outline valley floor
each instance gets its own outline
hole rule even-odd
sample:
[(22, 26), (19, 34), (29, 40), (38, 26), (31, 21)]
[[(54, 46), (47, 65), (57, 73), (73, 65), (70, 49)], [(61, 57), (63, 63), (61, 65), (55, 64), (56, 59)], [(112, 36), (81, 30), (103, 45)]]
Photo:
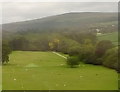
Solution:
[(59, 56), (51, 52), (41, 52), (21, 51), (14, 51), (10, 56), (10, 62), (8, 65), (4, 65), (2, 69), (3, 73), (2, 75), (3, 79), (2, 83), (3, 87), (3, 90), (117, 90), (118, 88), (118, 75), (116, 71), (111, 69), (105, 68), (106, 67), (92, 65), (86, 64), (80, 64), (79, 68), (68, 68), (66, 65), (66, 59)]

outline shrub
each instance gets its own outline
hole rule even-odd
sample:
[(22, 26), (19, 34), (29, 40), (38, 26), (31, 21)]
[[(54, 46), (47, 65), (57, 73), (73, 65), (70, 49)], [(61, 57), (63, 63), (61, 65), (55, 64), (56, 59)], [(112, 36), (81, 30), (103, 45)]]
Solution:
[(104, 58), (96, 58), (96, 59), (93, 64), (96, 65), (102, 65), (103, 59)]
[(71, 56), (67, 58), (67, 65), (68, 65), (72, 68), (78, 67), (76, 66), (79, 65), (80, 61), (79, 63), (79, 58), (76, 56)]
[(84, 63), (89, 64), (93, 64), (97, 65), (96, 60), (97, 59), (95, 55), (93, 53), (89, 53), (87, 57), (84, 59)]

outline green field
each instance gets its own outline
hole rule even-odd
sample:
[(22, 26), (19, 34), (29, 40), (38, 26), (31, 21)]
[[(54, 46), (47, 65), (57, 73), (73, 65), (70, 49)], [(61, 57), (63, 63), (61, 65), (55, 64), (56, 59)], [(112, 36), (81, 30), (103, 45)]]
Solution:
[(2, 89), (2, 66), (0, 64), (0, 92)]
[(4, 65), (3, 68), (3, 80), (2, 84), (3, 86), (3, 90), (114, 90), (118, 89), (118, 75), (116, 71), (111, 69), (106, 68), (101, 66), (97, 66), (86, 64), (80, 64), (79, 68), (68, 68), (65, 63), (66, 62), (65, 59), (51, 52), (40, 52), (20, 51), (14, 51), (10, 56), (10, 62), (8, 65)]
[(118, 32), (112, 32), (114, 33), (109, 33), (100, 35), (98, 36), (98, 40), (101, 40), (99, 41), (104, 40), (109, 40), (113, 42), (113, 44), (118, 45)]

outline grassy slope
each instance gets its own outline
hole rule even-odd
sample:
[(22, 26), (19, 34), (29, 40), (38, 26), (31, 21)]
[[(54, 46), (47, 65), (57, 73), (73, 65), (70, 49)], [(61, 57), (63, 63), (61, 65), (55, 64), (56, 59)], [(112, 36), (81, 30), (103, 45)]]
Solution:
[(0, 64), (0, 92), (2, 89), (2, 66)]
[(98, 36), (99, 41), (100, 40), (108, 40), (112, 41), (115, 45), (118, 45), (118, 32), (115, 32), (111, 33), (105, 34)]
[[(106, 68), (101, 66), (88, 65), (80, 64), (82, 65), (78, 68), (67, 68), (65, 65), (65, 59), (58, 56), (50, 52), (29, 52), (15, 51), (17, 52), (13, 52), (10, 57), (10, 64), (8, 65), (3, 66), (3, 89), (6, 90), (49, 90), (113, 90), (117, 89), (117, 74), (114, 70)], [(25, 66), (30, 64), (33, 64), (39, 66), (37, 67), (27, 67)]]

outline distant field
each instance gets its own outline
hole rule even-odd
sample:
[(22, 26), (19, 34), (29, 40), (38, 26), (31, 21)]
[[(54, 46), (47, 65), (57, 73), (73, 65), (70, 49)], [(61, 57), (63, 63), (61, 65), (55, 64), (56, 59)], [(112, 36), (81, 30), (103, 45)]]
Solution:
[(118, 45), (118, 32), (112, 32), (114, 33), (103, 34), (98, 36), (98, 39), (101, 40), (108, 40), (112, 41), (115, 45)]
[(116, 72), (116, 71), (101, 66), (97, 66), (85, 64), (82, 64), (78, 67), (80, 68), (68, 68), (65, 64), (65, 59), (51, 52), (41, 52), (19, 51), (15, 51), (17, 52), (13, 52), (10, 56), (10, 64), (3, 66), (3, 83), (2, 81), (3, 86), (3, 90), (114, 90), (118, 89), (118, 85), (117, 80), (118, 82), (118, 76)]

